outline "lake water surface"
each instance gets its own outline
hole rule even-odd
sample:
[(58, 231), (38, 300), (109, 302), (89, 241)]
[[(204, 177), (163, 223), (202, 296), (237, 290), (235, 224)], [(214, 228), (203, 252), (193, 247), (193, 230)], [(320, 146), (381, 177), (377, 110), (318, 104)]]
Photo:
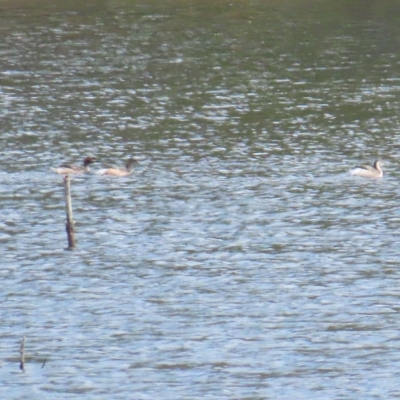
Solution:
[[(349, 1), (121, 1), (105, 2), (0, 2), (0, 208), (1, 284), (0, 297), (0, 391), (6, 399), (374, 399), (400, 398), (400, 159), (400, 31), (398, 2)], [(139, 161), (132, 176), (114, 179), (91, 174), (72, 178), (72, 196), (78, 243), (75, 251), (67, 251), (63, 178), (48, 169), (67, 161), (81, 162), (86, 155), (95, 155), (99, 161), (91, 170), (122, 164), (131, 155)], [(383, 178), (375, 181), (349, 176), (348, 170), (359, 163), (372, 164), (377, 158), (385, 162)], [(19, 371), (19, 344), (26, 337), (26, 372)]]

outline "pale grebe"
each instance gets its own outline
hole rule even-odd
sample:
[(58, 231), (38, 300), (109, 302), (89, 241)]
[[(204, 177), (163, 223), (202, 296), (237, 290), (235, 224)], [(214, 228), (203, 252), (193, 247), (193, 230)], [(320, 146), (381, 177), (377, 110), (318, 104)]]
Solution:
[(350, 173), (351, 175), (364, 177), (373, 178), (379, 178), (383, 176), (383, 172), (381, 168), (384, 164), (380, 161), (376, 160), (378, 161), (375, 161), (373, 167), (366, 165), (358, 166), (351, 170)]
[(89, 156), (85, 158), (83, 162), (83, 166), (74, 165), (70, 164), (63, 164), (56, 168), (51, 168), (51, 170), (59, 174), (77, 174), (91, 171), (89, 165), (95, 162), (96, 161), (95, 157), (91, 157)]
[(122, 177), (123, 176), (127, 176), (133, 173), (133, 165), (138, 161), (134, 159), (128, 159), (125, 167), (115, 168), (102, 169), (96, 172), (101, 175), (118, 176)]

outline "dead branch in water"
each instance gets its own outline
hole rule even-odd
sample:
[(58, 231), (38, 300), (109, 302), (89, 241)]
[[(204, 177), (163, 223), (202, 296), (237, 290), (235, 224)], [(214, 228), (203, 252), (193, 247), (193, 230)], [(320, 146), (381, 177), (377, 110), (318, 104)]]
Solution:
[(67, 174), (64, 178), (65, 190), (66, 212), (67, 219), (66, 220), (66, 228), (68, 240), (68, 249), (71, 250), (76, 247), (75, 246), (74, 223), (73, 219), (72, 206), (70, 187), (70, 178)]
[(25, 371), (25, 336), (24, 336), (21, 342), (20, 349), (20, 369), (21, 371)]

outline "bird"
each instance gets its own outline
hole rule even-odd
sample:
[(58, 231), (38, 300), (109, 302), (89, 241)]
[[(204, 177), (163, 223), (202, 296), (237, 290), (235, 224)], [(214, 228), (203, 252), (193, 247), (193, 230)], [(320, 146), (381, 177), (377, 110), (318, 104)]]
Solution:
[(57, 173), (60, 174), (78, 174), (88, 172), (90, 171), (90, 164), (94, 163), (97, 159), (94, 157), (88, 156), (83, 160), (83, 164), (82, 166), (70, 164), (63, 164), (58, 167), (54, 168), (51, 168), (52, 171)]
[(138, 162), (137, 161), (137, 160), (131, 158), (126, 161), (126, 166), (124, 167), (113, 168), (101, 169), (96, 172), (100, 175), (117, 176), (121, 177), (131, 175), (133, 172), (133, 165)]
[(366, 165), (358, 166), (351, 170), (350, 169), (350, 174), (354, 176), (358, 176), (370, 178), (379, 178), (383, 176), (383, 172), (381, 168), (384, 164), (383, 162), (377, 160), (376, 162), (375, 160), (373, 167)]

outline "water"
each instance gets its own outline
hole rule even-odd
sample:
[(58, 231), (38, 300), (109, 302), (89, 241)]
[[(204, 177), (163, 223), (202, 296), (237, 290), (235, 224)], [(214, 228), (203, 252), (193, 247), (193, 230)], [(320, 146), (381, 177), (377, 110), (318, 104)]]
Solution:
[[(366, 2), (189, 2), (118, 2), (1, 4), (0, 97), (2, 171), (0, 175), (1, 220), (0, 225), (1, 263), (0, 385), (4, 398), (225, 399), (399, 399), (399, 245), (399, 77), (398, 14), (396, 2), (381, 1), (378, 9)], [(115, 179), (90, 174), (72, 179), (73, 208), (78, 242), (76, 251), (64, 251), (67, 245), (62, 177), (48, 171), (66, 160), (79, 163), (89, 153), (100, 160), (93, 170), (110, 165), (122, 165), (130, 155), (140, 161), (131, 177)], [(360, 163), (371, 163), (378, 158), (386, 163), (382, 180), (367, 180), (349, 176), (348, 169)], [(19, 372), (19, 343), (26, 335), (26, 371)]]

